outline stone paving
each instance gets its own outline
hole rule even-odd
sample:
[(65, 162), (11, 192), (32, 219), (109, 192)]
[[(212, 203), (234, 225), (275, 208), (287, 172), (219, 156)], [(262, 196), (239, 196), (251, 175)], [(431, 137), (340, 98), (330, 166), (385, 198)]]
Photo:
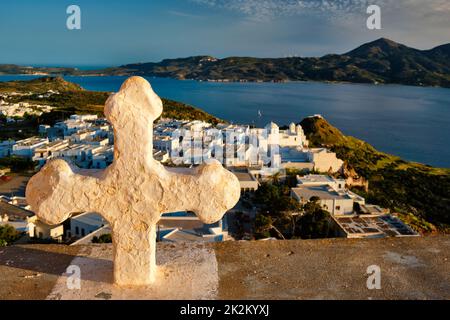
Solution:
[[(128, 288), (118, 288), (112, 284), (112, 245), (67, 246), (61, 245), (19, 245), (0, 249), (0, 299), (240, 299), (450, 299), (450, 236), (432, 236), (416, 238), (356, 239), (297, 240), (289, 241), (233, 241), (221, 243), (195, 244), (175, 244), (157, 243), (157, 262), (163, 275), (160, 290), (156, 291), (146, 287)], [(81, 290), (67, 290), (66, 267), (74, 264), (81, 265)], [(381, 270), (381, 290), (370, 290), (366, 287), (367, 269), (371, 265), (378, 265)], [(199, 275), (192, 278), (193, 269)]]

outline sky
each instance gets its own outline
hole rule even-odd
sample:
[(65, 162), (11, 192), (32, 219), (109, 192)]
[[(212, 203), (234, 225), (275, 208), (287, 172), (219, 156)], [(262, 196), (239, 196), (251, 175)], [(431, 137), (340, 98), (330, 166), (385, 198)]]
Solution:
[[(210, 55), (220, 58), (231, 56), (279, 57), (292, 56), (320, 56), (331, 53), (344, 53), (364, 43), (383, 37), (420, 49), (427, 49), (450, 42), (450, 0), (444, 0), (144, 0), (70, 0), (1, 0), (0, 5), (0, 62), (25, 65), (78, 66), (112, 66), (138, 62), (155, 62), (167, 58), (174, 58), (198, 55)], [(372, 3), (381, 7), (382, 30), (368, 30), (366, 26), (367, 8)], [(66, 23), (68, 16), (66, 10), (69, 5), (78, 5), (81, 10), (81, 30), (67, 30)]]

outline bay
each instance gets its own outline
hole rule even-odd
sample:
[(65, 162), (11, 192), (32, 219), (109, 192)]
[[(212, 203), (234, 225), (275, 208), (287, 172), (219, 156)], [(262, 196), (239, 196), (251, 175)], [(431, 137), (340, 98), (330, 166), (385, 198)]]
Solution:
[[(450, 136), (450, 89), (440, 88), (428, 88), (394, 85), (334, 84), (310, 82), (266, 83), (226, 83), (204, 82), (147, 77), (156, 93), (161, 96), (196, 106), (218, 117), (235, 123), (250, 124), (261, 127), (271, 121), (275, 122), (281, 126), (300, 121), (306, 116), (320, 114), (345, 134), (353, 136), (368, 142), (381, 151), (399, 156), (404, 159), (423, 163), (439, 167), (450, 167), (450, 149), (448, 143)], [(117, 91), (126, 77), (113, 76), (99, 77), (80, 77), (66, 76), (66, 80), (80, 84), (84, 89), (99, 91)], [(0, 81), (23, 80), (34, 78), (34, 76), (0, 76)]]

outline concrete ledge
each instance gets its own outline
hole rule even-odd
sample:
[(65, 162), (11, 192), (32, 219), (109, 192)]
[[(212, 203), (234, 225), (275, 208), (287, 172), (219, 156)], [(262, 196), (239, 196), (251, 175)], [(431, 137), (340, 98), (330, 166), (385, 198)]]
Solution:
[[(67, 246), (59, 245), (25, 245), (0, 248), (0, 299), (450, 299), (450, 235), (418, 238), (393, 238), (362, 240), (344, 239), (277, 241), (172, 244), (158, 243), (157, 258), (161, 273), (159, 288), (117, 288), (112, 285), (112, 245)], [(67, 290), (65, 273), (67, 266), (79, 263), (82, 273), (82, 290)], [(381, 290), (368, 290), (366, 286), (367, 277), (366, 270), (369, 265), (378, 265), (381, 269)]]

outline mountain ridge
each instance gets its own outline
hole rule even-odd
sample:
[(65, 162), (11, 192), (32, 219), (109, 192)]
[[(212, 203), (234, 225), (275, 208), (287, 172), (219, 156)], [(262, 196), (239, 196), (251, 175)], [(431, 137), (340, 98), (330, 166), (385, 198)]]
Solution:
[(309, 81), (338, 82), (384, 84), (399, 84), (419, 86), (434, 86), (450, 88), (450, 44), (444, 44), (428, 50), (421, 50), (409, 47), (386, 38), (380, 38), (342, 54), (329, 54), (319, 57), (256, 58), (252, 57), (228, 57), (220, 59), (205, 55), (171, 59), (165, 59), (159, 62), (151, 62), (135, 63), (99, 70), (82, 71), (72, 68), (34, 68), (9, 65), (0, 65), (0, 74), (13, 74), (20, 70), (27, 74), (38, 73), (46, 73), (72, 75), (107, 75), (130, 76), (135, 75), (173, 78), (182, 80), (187, 79), (203, 81), (225, 81), (264, 82)]

